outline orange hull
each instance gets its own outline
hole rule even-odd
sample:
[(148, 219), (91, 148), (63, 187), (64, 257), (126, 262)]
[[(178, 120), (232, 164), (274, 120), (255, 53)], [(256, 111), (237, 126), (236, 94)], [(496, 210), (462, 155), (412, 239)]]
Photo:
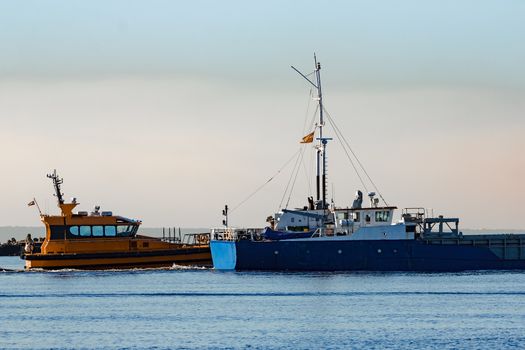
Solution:
[(64, 254), (29, 254), (25, 255), (26, 263), (26, 269), (62, 269), (66, 268), (83, 269), (104, 269), (127, 268), (160, 267), (170, 267), (174, 264), (181, 265), (211, 266), (211, 254), (208, 245), (167, 251), (159, 251), (116, 253)]

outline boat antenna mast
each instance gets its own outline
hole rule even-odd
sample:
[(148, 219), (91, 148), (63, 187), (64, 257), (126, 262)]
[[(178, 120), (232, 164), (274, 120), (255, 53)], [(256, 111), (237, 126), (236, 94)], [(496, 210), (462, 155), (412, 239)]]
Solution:
[(51, 174), (47, 174), (48, 178), (52, 179), (55, 191), (55, 196), (57, 197), (59, 205), (60, 205), (64, 204), (63, 194), (60, 187), (63, 182), (63, 179), (59, 177), (56, 171), (56, 169), (53, 170), (55, 171)]
[(228, 205), (225, 205), (223, 211), (222, 209), (222, 214), (224, 217), (223, 221), (222, 222), (226, 229), (227, 227), (228, 229), (228, 218), (229, 210)]
[(317, 60), (315, 53), (314, 56), (314, 63), (315, 69), (313, 73), (315, 73), (315, 83), (293, 66), (290, 67), (317, 89), (317, 97), (319, 108), (319, 120), (317, 126), (319, 129), (319, 136), (316, 140), (320, 141), (316, 147), (317, 150), (316, 155), (316, 199), (318, 203), (321, 203), (321, 209), (327, 209), (327, 174), (327, 168), (326, 147), (329, 140), (333, 139), (324, 137), (323, 136), (324, 119), (323, 112), (323, 107), (321, 83), (321, 75), (320, 77), (321, 64)]

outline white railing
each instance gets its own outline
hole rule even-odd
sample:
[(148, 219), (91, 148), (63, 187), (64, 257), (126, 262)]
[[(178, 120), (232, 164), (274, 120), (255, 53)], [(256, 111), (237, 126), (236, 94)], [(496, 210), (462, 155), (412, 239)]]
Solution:
[(264, 229), (262, 228), (215, 228), (211, 229), (211, 239), (216, 240), (235, 241), (243, 239), (254, 240), (260, 240), (263, 238), (262, 233)]
[[(259, 241), (264, 239), (263, 233), (264, 229), (260, 228), (215, 228), (211, 230), (211, 240), (222, 241), (233, 241), (246, 240)], [(310, 238), (341, 236), (348, 236), (353, 234), (353, 230), (344, 229), (344, 228), (331, 227), (329, 228), (324, 227), (322, 228), (317, 228)]]

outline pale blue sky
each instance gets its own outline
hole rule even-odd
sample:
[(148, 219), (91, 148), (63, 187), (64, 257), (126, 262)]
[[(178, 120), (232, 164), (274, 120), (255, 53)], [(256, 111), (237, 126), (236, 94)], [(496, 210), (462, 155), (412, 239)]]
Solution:
[(426, 84), (483, 84), (525, 87), (525, 69), (521, 66), (525, 59), (525, 2), (519, 1), (426, 1), (406, 0), (398, 1), (268, 1), (260, 2), (226, 1), (0, 1), (0, 74), (5, 77), (122, 75), (163, 76), (242, 77), (248, 74), (248, 79), (275, 76), (286, 67), (281, 62), (291, 62), (316, 50), (332, 65), (339, 76), (352, 76), (345, 84), (369, 83), (378, 85), (411, 83)]
[[(147, 226), (173, 225), (200, 227), (220, 224), (220, 209), (225, 202), (235, 205), (273, 174), (297, 148), (302, 131), (309, 87), (288, 66), (310, 72), (314, 50), (323, 64), (322, 72), (326, 104), (392, 205), (433, 207), (445, 214), (461, 216), (465, 226), (522, 228), (525, 164), (522, 154), (525, 149), (525, 2), (518, 1), (234, 1), (0, 1), (0, 148), (0, 161), (8, 170), (0, 187), (0, 225), (38, 225), (38, 218), (24, 206), (35, 194), (50, 212), (54, 207), (45, 173), (55, 167), (66, 177), (65, 197), (77, 196), (86, 209), (97, 203), (121, 214), (142, 218)], [(232, 220), (237, 224), (260, 225), (277, 207), (289, 176), (284, 174), (236, 212)], [(359, 184), (334, 142), (329, 177), (335, 186), (337, 204), (347, 206)], [(306, 183), (301, 184), (294, 195), (293, 206), (303, 206)]]

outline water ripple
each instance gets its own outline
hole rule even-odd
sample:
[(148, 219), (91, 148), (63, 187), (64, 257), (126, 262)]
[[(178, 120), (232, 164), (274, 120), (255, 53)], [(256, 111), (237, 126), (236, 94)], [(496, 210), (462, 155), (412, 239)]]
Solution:
[(319, 297), (334, 296), (338, 297), (345, 296), (422, 296), (426, 295), (431, 296), (441, 295), (452, 296), (456, 295), (461, 296), (525, 296), (525, 291), (496, 291), (492, 292), (488, 291), (480, 292), (458, 291), (367, 291), (359, 292), (353, 291), (351, 292), (266, 292), (262, 293), (258, 292), (159, 292), (142, 293), (144, 292), (116, 293), (70, 293), (30, 294), (0, 294), (0, 298), (54, 298), (59, 297), (86, 298), (102, 298), (143, 297)]

